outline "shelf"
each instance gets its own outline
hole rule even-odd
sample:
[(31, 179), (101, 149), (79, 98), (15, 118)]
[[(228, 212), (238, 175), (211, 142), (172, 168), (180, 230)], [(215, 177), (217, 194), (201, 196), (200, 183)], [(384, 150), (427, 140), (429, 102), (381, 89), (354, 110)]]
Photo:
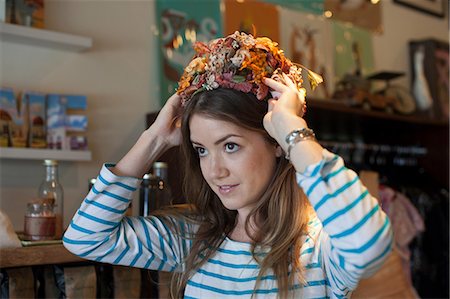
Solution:
[(86, 50), (92, 47), (93, 43), (92, 38), (70, 34), (52, 31), (30, 27), (11, 24), (0, 22), (0, 40), (44, 47), (78, 52)]
[(449, 120), (438, 120), (423, 116), (413, 115), (405, 115), (390, 113), (384, 111), (376, 110), (370, 110), (364, 109), (360, 107), (351, 106), (343, 102), (336, 100), (319, 100), (313, 99), (306, 102), (309, 109), (318, 109), (345, 113), (350, 114), (357, 116), (371, 118), (376, 118), (388, 120), (392, 121), (403, 122), (407, 123), (428, 125), (441, 126), (449, 126)]
[(4, 148), (0, 148), (0, 159), (24, 159), (35, 160), (54, 159), (60, 161), (91, 161), (92, 156), (90, 151), (74, 151), (60, 150), (42, 149), (20, 148)]
[(16, 248), (0, 249), (0, 268), (17, 267), (41, 265), (68, 263), (85, 261), (71, 253), (61, 244), (58, 245), (49, 245), (35, 246)]

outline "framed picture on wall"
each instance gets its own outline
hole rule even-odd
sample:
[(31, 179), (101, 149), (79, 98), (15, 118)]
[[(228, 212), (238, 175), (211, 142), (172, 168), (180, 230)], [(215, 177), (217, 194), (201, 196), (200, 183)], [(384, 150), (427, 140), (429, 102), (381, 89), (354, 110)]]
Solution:
[(395, 3), (423, 12), (432, 15), (443, 18), (445, 15), (445, 1), (449, 1), (447, 0), (431, 0), (433, 1), (427, 0), (394, 0)]

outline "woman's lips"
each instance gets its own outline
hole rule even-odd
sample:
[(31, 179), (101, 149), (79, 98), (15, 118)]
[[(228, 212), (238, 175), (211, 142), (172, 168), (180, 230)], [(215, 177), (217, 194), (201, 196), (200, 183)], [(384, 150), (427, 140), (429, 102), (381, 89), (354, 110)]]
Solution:
[(236, 185), (221, 185), (219, 187), (218, 185), (219, 189), (220, 194), (225, 195), (229, 194), (230, 193), (236, 189), (238, 185), (239, 184), (234, 184)]

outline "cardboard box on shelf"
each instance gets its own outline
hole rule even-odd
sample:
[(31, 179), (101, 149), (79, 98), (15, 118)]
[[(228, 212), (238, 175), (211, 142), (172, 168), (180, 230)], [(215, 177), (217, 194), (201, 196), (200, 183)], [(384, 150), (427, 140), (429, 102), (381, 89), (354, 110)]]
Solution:
[(88, 120), (85, 114), (87, 109), (87, 97), (82, 95), (58, 94), (49, 94), (47, 97), (47, 139), (49, 148), (69, 150), (87, 150), (87, 137), (82, 133), (86, 132)]
[(69, 114), (66, 118), (66, 129), (67, 131), (76, 132), (86, 132), (88, 123), (87, 116), (83, 115), (73, 115)]
[(46, 135), (46, 124), (45, 120), (46, 114), (46, 98), (45, 94), (34, 92), (24, 92), (22, 95), (22, 105), (26, 106), (27, 115), (28, 131), (28, 135), (27, 146), (33, 148), (47, 148)]
[(14, 91), (10, 88), (0, 88), (0, 126), (1, 134), (0, 145), (4, 147), (26, 147), (27, 135), (27, 125), (25, 105), (20, 105), (20, 102), (16, 98)]
[(47, 97), (47, 118), (46, 122), (47, 126), (47, 147), (51, 149), (68, 149), (68, 147), (65, 143), (66, 135), (66, 130), (65, 126), (66, 118), (66, 100), (63, 96), (56, 94), (48, 94)]
[(40, 28), (44, 28), (44, 0), (6, 0), (5, 5), (4, 21), (8, 23), (26, 26)]

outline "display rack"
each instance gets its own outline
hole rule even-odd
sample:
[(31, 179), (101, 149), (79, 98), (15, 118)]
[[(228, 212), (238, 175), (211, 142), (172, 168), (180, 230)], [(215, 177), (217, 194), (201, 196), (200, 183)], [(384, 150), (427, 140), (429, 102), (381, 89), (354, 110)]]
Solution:
[(93, 43), (93, 38), (82, 36), (35, 28), (11, 24), (0, 22), (0, 40), (24, 44), (64, 50), (78, 52), (86, 50), (92, 47)]
[(92, 159), (92, 155), (90, 151), (57, 150), (47, 149), (16, 148), (0, 148), (0, 159), (18, 159), (39, 160), (52, 159), (60, 161), (89, 161)]

